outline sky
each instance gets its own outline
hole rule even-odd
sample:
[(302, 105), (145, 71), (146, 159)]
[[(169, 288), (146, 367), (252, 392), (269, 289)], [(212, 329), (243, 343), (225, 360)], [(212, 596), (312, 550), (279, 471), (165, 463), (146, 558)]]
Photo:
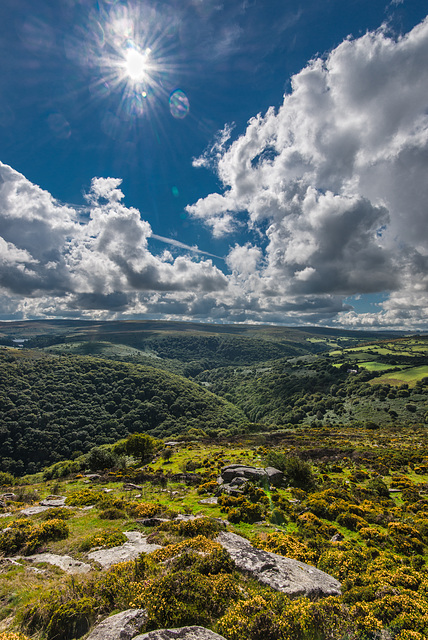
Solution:
[(47, 318), (120, 319), (153, 318), (222, 323), (269, 323), (367, 329), (428, 330), (428, 3), (418, 0), (220, 0), (0, 0), (0, 320)]

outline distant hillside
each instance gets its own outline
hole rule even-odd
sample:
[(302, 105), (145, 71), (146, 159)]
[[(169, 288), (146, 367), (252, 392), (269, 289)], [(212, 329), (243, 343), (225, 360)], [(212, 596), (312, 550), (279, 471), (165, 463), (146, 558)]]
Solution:
[(324, 352), (329, 349), (351, 347), (368, 340), (378, 340), (390, 334), (385, 333), (349, 331), (311, 327), (289, 327), (254, 325), (220, 325), (157, 321), (110, 321), (106, 322), (57, 320), (43, 321), (0, 323), (0, 343), (11, 346), (20, 345), (25, 348), (43, 348), (55, 353), (71, 353), (83, 355), (96, 355), (101, 357), (143, 364), (193, 377), (205, 370), (227, 366), (249, 365), (277, 359)]
[(0, 354), (0, 465), (2, 470), (9, 470), (14, 473), (32, 472), (61, 459), (69, 458), (88, 451), (95, 445), (112, 443), (132, 432), (146, 432), (159, 437), (177, 436), (191, 429), (201, 429), (213, 436), (225, 429), (229, 433), (240, 429), (246, 421), (244, 414), (225, 400), (217, 397), (199, 385), (178, 376), (150, 368), (86, 357), (69, 356), (53, 357), (36, 351), (4, 349)]

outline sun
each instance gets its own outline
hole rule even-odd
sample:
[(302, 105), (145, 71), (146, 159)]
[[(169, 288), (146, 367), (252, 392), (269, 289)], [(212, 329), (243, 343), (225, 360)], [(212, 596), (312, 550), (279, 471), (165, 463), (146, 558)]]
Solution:
[(127, 78), (136, 83), (142, 83), (148, 79), (150, 66), (150, 55), (151, 51), (148, 47), (143, 53), (133, 46), (131, 46), (126, 49), (124, 56), (124, 71)]

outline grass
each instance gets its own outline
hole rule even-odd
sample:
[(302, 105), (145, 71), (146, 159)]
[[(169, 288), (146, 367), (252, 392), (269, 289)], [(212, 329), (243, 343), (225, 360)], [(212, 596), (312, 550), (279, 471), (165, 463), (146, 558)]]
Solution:
[(397, 386), (405, 383), (412, 387), (414, 387), (418, 381), (428, 376), (428, 365), (418, 367), (414, 367), (406, 369), (402, 369), (401, 371), (383, 375), (382, 377), (376, 379), (376, 383), (385, 383)]

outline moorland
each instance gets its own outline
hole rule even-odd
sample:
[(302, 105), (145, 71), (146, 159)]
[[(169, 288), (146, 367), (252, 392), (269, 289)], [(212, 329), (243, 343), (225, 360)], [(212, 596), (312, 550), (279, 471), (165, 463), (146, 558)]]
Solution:
[[(0, 639), (24, 638), (80, 638), (100, 619), (133, 606), (147, 609), (146, 630), (196, 624), (215, 630), (228, 640), (267, 640), (365, 638), (420, 640), (428, 637), (428, 336), (332, 329), (212, 325), (152, 322), (44, 321), (0, 324), (0, 517)], [(312, 600), (305, 597), (289, 598), (239, 571), (214, 539), (224, 527), (250, 540), (255, 547), (314, 565), (342, 582), (342, 595)], [(92, 548), (120, 547), (130, 531), (138, 532), (161, 548), (106, 569), (87, 558)], [(222, 468), (233, 463), (280, 469), (284, 476), (279, 486), (249, 481), (236, 492), (223, 492), (217, 480)], [(37, 554), (45, 551), (91, 564), (89, 573), (73, 575), (47, 562), (37, 563)], [(48, 496), (61, 496), (63, 506), (35, 510)]]

